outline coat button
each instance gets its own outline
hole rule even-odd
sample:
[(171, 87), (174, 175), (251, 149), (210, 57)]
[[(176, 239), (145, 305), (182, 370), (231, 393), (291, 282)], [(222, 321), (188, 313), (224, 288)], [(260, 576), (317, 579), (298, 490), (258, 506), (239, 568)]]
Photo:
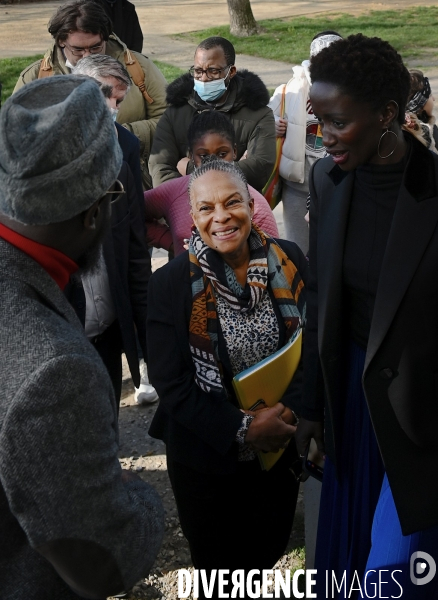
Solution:
[(392, 379), (394, 374), (392, 369), (388, 368), (385, 368), (380, 370), (380, 374), (381, 378), (386, 379)]

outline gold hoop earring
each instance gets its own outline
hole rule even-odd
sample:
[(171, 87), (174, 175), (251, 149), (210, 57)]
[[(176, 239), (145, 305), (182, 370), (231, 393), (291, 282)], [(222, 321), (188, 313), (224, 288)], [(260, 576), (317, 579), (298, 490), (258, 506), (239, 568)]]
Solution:
[[(377, 151), (378, 156), (382, 159), (386, 159), (390, 157), (395, 151), (397, 147), (398, 137), (398, 135), (394, 132), (388, 128), (381, 134), (379, 141)], [(396, 140), (395, 145), (393, 149), (390, 153), (385, 156), (382, 156), (380, 152), (380, 147), (383, 139), (387, 134), (391, 134), (395, 136)]]

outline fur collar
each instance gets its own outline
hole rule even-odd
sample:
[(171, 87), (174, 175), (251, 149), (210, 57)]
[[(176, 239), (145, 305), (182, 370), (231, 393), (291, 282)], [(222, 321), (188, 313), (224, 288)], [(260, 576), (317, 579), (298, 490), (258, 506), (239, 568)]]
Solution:
[[(269, 92), (259, 76), (247, 70), (239, 70), (236, 75), (232, 80), (230, 85), (239, 87), (236, 101), (240, 106), (247, 106), (249, 110), (257, 110), (267, 105), (269, 101)], [(167, 86), (166, 100), (168, 104), (177, 107), (185, 105), (194, 94), (193, 85), (193, 79), (189, 73), (185, 73)]]

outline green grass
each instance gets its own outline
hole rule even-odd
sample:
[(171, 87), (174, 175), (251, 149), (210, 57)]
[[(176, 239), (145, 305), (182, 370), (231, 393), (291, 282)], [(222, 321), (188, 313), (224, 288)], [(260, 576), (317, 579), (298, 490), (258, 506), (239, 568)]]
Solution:
[[(291, 571), (291, 579), (296, 570), (305, 568), (305, 547), (301, 546), (290, 551), (289, 554), (292, 560)], [(305, 592), (305, 580), (303, 575), (301, 575), (298, 580), (298, 588), (300, 592)], [(294, 598), (296, 596), (291, 596)]]
[[(1, 103), (3, 104), (10, 95), (11, 95), (20, 74), (23, 69), (42, 57), (42, 55), (38, 55), (34, 56), (14, 58), (0, 59), (0, 80), (3, 86), (2, 90)], [(153, 61), (162, 72), (167, 82), (169, 83), (182, 74), (184, 71), (177, 67), (158, 61)]]
[(42, 57), (42, 55), (14, 58), (0, 59), (0, 80), (2, 84), (1, 104), (3, 105), (7, 98), (11, 95), (20, 74), (26, 67)]
[(175, 79), (187, 71), (163, 62), (154, 60), (155, 65), (160, 69), (166, 79), (167, 83), (171, 83)]
[(291, 570), (291, 575), (296, 570), (305, 568), (305, 546), (299, 546), (290, 550), (288, 553), (291, 558), (292, 567)]
[(426, 67), (438, 57), (437, 35), (438, 17), (438, 6), (418, 7), (397, 11), (392, 10), (374, 11), (362, 15), (356, 16), (341, 13), (335, 14), (320, 15), (312, 18), (300, 17), (259, 21), (260, 31), (257, 35), (244, 38), (238, 38), (230, 34), (229, 26), (222, 26), (180, 35), (176, 37), (198, 43), (206, 37), (216, 35), (225, 37), (234, 43), (236, 52), (296, 64), (308, 58), (310, 42), (315, 34), (326, 29), (334, 29), (344, 36), (360, 32), (365, 35), (381, 37), (389, 42), (399, 51), (406, 62), (414, 62)]

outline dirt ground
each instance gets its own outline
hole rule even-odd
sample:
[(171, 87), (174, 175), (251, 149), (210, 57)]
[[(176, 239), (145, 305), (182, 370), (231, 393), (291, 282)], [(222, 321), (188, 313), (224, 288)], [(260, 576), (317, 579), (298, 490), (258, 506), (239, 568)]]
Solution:
[[(163, 544), (160, 552), (148, 578), (139, 582), (129, 594), (126, 599), (154, 599), (177, 600), (177, 572), (179, 568), (190, 569), (192, 565), (188, 546), (180, 527), (175, 503), (166, 468), (165, 446), (160, 440), (155, 440), (148, 435), (147, 431), (156, 409), (157, 404), (146, 406), (137, 406), (134, 401), (134, 388), (125, 363), (122, 397), (119, 420), (120, 426), (120, 449), (119, 456), (122, 467), (131, 470), (156, 488), (161, 498), (166, 512), (166, 530)], [(282, 571), (297, 567), (297, 559), (289, 552), (304, 545), (304, 511), (302, 495), (300, 493), (294, 524), (287, 551), (277, 565)]]

